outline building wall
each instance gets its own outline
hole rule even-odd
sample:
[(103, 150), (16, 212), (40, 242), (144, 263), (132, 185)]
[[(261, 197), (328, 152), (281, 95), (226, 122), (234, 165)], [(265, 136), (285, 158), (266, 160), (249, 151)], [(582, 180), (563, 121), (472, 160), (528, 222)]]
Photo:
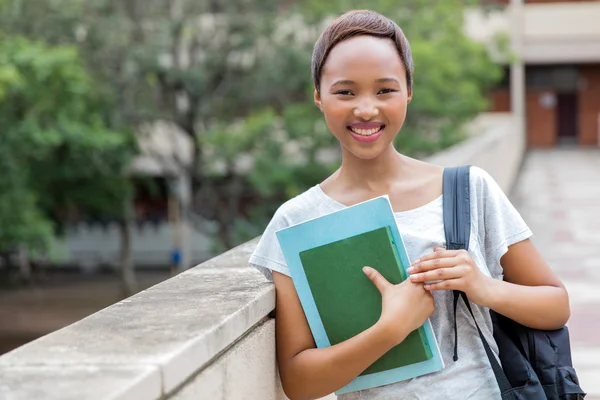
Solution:
[[(526, 93), (526, 116), (527, 144), (531, 147), (547, 147), (556, 145), (558, 141), (558, 110), (556, 102), (558, 94), (565, 91), (559, 87), (549, 86), (537, 87), (533, 84), (529, 75)], [(577, 87), (572, 87), (565, 92), (577, 93), (577, 143), (583, 146), (600, 146), (600, 64), (583, 64), (576, 66), (579, 75)], [(491, 91), (489, 96), (490, 104), (490, 111), (499, 112), (510, 112), (510, 91), (502, 87)], [(543, 101), (548, 100), (550, 95), (550, 103)]]
[(493, 7), (472, 7), (467, 9), (464, 20), (465, 32), (469, 37), (490, 47), (492, 55), (496, 61), (506, 64), (510, 62), (510, 55), (497, 50), (495, 43), (498, 34), (515, 39), (511, 53), (526, 64), (587, 63), (596, 63), (600, 61), (600, 1), (538, 1), (532, 2), (526, 1), (514, 9), (500, 5)]
[(492, 91), (490, 95), (490, 100), (491, 102), (490, 107), (490, 111), (497, 112), (511, 112), (510, 97), (510, 91), (507, 89), (498, 89)]
[[(527, 4), (536, 3), (573, 3), (588, 2), (591, 0), (523, 0), (523, 3)], [(502, 4), (509, 5), (511, 0), (510, 0), (486, 0), (485, 3), (490, 4)]]
[(579, 136), (579, 143), (582, 145), (600, 145), (599, 141), (600, 119), (600, 64), (595, 65), (585, 66), (580, 67), (580, 74), (582, 83), (579, 94), (579, 125), (580, 129)]
[(591, 0), (526, 0), (523, 2), (527, 4), (534, 3), (567, 3), (576, 2), (574, 3), (581, 2), (587, 2)]
[[(53, 250), (56, 255), (51, 265), (76, 267), (88, 272), (92, 272), (101, 268), (118, 269), (121, 261), (121, 235), (117, 223), (109, 223), (104, 226), (97, 223), (88, 224), (84, 222), (67, 228), (64, 236), (55, 242)], [(147, 222), (142, 225), (135, 224), (131, 232), (132, 238), (132, 258), (135, 266), (141, 268), (150, 268), (165, 269), (171, 266), (171, 253), (174, 247), (173, 242), (173, 228), (165, 221)], [(186, 235), (191, 247), (190, 255), (192, 264), (195, 265), (215, 256), (213, 248), (216, 225), (210, 221), (202, 221), (206, 232), (201, 232), (186, 225)]]
[(527, 143), (529, 147), (549, 147), (555, 145), (556, 141), (556, 107), (548, 107), (543, 105), (543, 98), (555, 94), (550, 90), (527, 88), (526, 99), (525, 105), (526, 109), (526, 121)]

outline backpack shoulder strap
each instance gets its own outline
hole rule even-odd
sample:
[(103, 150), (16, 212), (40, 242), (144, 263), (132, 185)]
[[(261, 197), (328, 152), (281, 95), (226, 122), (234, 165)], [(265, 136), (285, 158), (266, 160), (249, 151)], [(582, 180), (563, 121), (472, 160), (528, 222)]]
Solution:
[(464, 249), (468, 250), (469, 246), (470, 230), (470, 166), (458, 166), (460, 167), (445, 168), (443, 175), (443, 209), (444, 227), (446, 239), (446, 248), (451, 250)]
[[(445, 168), (443, 174), (443, 216), (446, 241), (446, 248), (450, 250), (469, 249), (471, 215), (470, 208), (470, 166), (458, 166), (460, 167)], [(511, 389), (511, 385), (478, 325), (471, 308), (470, 303), (465, 293), (454, 290), (454, 331), (455, 335), (454, 362), (458, 360), (458, 342), (456, 320), (456, 309), (459, 296), (463, 299), (472, 317), (500, 389), (501, 394)]]

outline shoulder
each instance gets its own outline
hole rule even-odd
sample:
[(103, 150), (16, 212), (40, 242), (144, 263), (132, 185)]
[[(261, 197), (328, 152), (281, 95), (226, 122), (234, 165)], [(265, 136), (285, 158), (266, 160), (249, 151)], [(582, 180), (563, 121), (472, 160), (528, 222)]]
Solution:
[(470, 186), (471, 196), (480, 202), (482, 202), (499, 197), (505, 197), (506, 195), (493, 176), (483, 169), (476, 166), (471, 166), (470, 171)]
[(278, 221), (280, 225), (288, 226), (298, 223), (302, 221), (319, 208), (320, 203), (318, 189), (317, 185), (310, 188), (286, 201), (279, 206), (273, 217), (273, 221)]
[(479, 215), (482, 222), (484, 221), (488, 229), (491, 226), (502, 226), (506, 228), (510, 225), (517, 225), (518, 229), (526, 229), (525, 223), (519, 213), (506, 194), (492, 176), (480, 167), (471, 167), (470, 185), (471, 187), (471, 207), (473, 212)]
[(279, 206), (264, 231), (255, 249), (249, 259), (249, 263), (255, 266), (270, 280), (272, 280), (271, 271), (276, 271), (289, 276), (290, 274), (286, 261), (278, 242), (277, 237), (277, 232), (281, 230), (310, 218), (319, 207), (314, 206), (318, 203), (318, 192), (315, 193), (315, 186), (288, 200)]
[(477, 188), (477, 189), (486, 188), (492, 185), (497, 185), (497, 184), (493, 177), (485, 170), (480, 167), (475, 166), (471, 166), (470, 171), (470, 182), (471, 186)]

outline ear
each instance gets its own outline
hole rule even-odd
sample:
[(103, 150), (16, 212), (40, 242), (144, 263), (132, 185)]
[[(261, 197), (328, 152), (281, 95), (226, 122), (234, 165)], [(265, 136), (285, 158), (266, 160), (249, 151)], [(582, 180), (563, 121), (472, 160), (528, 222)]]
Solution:
[(409, 104), (412, 100), (412, 89), (409, 89), (408, 91), (407, 104)]
[(317, 107), (322, 111), (323, 111), (323, 107), (319, 92), (318, 92), (316, 88), (315, 87), (314, 94), (314, 102)]

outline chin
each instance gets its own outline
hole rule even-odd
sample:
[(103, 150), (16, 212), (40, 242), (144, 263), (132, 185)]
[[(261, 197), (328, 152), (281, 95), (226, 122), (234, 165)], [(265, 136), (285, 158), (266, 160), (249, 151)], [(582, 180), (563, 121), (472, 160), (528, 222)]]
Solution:
[(355, 158), (367, 161), (368, 160), (372, 160), (376, 159), (384, 153), (385, 153), (388, 147), (392, 144), (390, 142), (386, 147), (379, 146), (375, 146), (371, 149), (366, 148), (346, 147), (347, 151)]

